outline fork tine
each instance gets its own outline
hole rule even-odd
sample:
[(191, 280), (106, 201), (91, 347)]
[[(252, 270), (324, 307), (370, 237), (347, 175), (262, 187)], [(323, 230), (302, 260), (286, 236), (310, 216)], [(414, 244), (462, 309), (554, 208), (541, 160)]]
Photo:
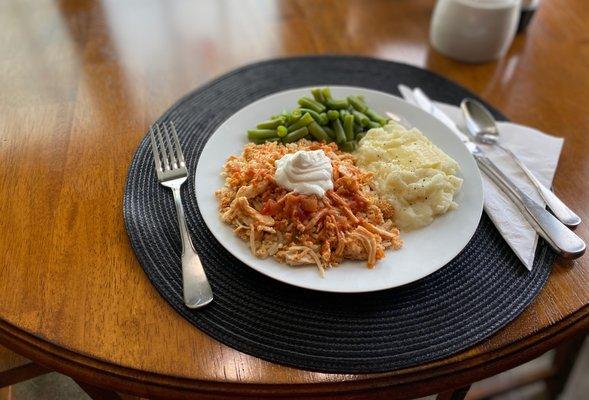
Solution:
[(166, 143), (170, 159), (171, 168), (174, 169), (178, 168), (178, 165), (176, 157), (174, 153), (174, 149), (172, 145), (170, 137), (170, 133), (165, 123), (163, 125), (162, 123), (163, 130), (165, 134), (165, 143)]
[(182, 150), (180, 145), (178, 135), (174, 124), (171, 120), (170, 123), (173, 139), (175, 144), (176, 152), (178, 156), (180, 166), (185, 166), (185, 161)]
[(159, 147), (161, 150), (164, 166), (165, 170), (170, 170), (170, 166), (168, 160), (168, 156), (163, 138), (159, 125), (155, 124), (156, 129), (157, 133), (157, 142), (159, 143)]
[(157, 147), (156, 142), (153, 126), (154, 125), (150, 126), (150, 138), (153, 155), (157, 171), (162, 171), (162, 166), (161, 164), (159, 152)]

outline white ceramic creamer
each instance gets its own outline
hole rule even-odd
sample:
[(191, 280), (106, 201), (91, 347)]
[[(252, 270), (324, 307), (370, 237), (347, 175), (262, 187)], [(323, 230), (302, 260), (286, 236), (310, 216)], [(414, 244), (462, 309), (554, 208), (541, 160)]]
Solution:
[(433, 47), (441, 53), (451, 58), (465, 62), (476, 63), (490, 61), (502, 57), (507, 51), (515, 35), (520, 14), (521, 0), (438, 0), (433, 12), (430, 29), (430, 41)]

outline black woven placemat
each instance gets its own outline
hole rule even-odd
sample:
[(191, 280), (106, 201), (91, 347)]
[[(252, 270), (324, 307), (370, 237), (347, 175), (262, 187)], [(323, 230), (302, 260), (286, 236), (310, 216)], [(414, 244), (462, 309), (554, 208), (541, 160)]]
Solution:
[[(366, 373), (387, 371), (438, 359), (469, 347), (494, 333), (518, 315), (536, 296), (547, 279), (554, 256), (542, 240), (539, 244), (533, 271), (528, 272), (507, 245), (487, 216), (483, 215), (476, 234), (464, 251), (442, 269), (418, 282), (399, 288), (368, 294), (330, 294), (301, 289), (277, 282), (247, 267), (226, 251), (214, 238), (205, 225), (196, 202), (193, 179), (189, 179), (183, 188), (183, 197), (189, 228), (213, 288), (215, 299), (209, 307), (196, 311), (184, 307), (181, 290), (180, 241), (171, 192), (157, 183), (147, 135), (139, 145), (128, 174), (124, 202), (124, 215), (129, 238), (141, 265), (160, 294), (187, 320), (214, 338), (238, 350), (270, 361), (315, 371), (345, 373)], [(159, 121), (174, 120), (192, 177), (206, 140), (225, 119), (252, 101), (274, 92), (302, 86), (335, 84), (360, 86), (397, 94), (396, 86), (400, 83), (421, 87), (435, 99), (456, 104), (465, 96), (476, 97), (465, 89), (433, 73), (407, 65), (368, 58), (335, 56), (331, 57), (308, 57), (272, 60), (244, 67), (229, 73), (187, 95), (168, 110)], [(493, 111), (498, 118), (505, 119), (498, 112)]]

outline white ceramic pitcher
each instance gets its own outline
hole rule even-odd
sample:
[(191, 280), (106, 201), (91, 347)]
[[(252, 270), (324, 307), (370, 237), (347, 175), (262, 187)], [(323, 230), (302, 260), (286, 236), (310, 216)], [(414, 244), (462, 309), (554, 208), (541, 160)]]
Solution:
[(502, 57), (507, 51), (515, 35), (520, 14), (521, 0), (438, 0), (433, 11), (430, 29), (430, 41), (433, 47), (441, 53), (451, 58), (467, 62), (475, 63), (489, 61)]

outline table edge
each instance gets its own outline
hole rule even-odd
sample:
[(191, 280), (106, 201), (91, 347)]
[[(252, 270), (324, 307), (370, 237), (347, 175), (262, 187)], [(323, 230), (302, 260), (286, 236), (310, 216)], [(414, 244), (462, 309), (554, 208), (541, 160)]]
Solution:
[(426, 369), (417, 371), (413, 368), (402, 369), (383, 374), (363, 375), (361, 379), (346, 381), (322, 383), (288, 384), (246, 383), (202, 381), (137, 370), (74, 352), (36, 336), (0, 319), (0, 344), (28, 358), (41, 365), (79, 380), (100, 386), (140, 395), (166, 395), (181, 399), (197, 394), (213, 399), (219, 396), (240, 398), (265, 395), (296, 395), (300, 398), (311, 398), (328, 393), (338, 393), (342, 398), (368, 393), (374, 396), (386, 395), (389, 399), (392, 394), (397, 398), (407, 398), (427, 395), (480, 380), (526, 362), (553, 348), (569, 337), (589, 330), (589, 305), (586, 305), (562, 320), (521, 340), (490, 352), (481, 354), (450, 364), (432, 366), (431, 370)]

